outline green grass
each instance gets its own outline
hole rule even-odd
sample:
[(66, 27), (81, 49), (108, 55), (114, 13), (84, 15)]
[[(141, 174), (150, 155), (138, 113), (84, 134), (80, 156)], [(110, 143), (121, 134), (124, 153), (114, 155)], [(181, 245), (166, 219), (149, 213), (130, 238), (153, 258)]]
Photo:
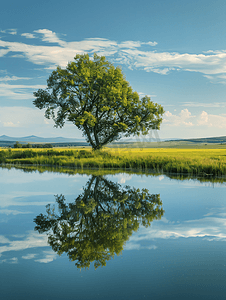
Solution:
[(217, 176), (226, 175), (226, 149), (187, 149), (165, 148), (107, 148), (98, 152), (94, 152), (90, 149), (64, 149), (60, 148), (55, 150), (37, 149), (12, 149), (0, 151), (0, 163), (5, 164), (23, 165), (44, 166), (51, 166), (77, 168), (117, 169), (124, 170), (137, 170), (142, 171), (151, 170), (157, 172), (164, 172), (176, 174), (206, 175)]

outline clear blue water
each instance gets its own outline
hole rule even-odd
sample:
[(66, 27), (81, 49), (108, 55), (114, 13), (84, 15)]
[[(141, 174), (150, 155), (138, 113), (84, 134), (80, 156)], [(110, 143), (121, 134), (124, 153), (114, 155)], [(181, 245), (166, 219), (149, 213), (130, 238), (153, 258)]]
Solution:
[[(51, 230), (43, 233), (34, 230), (36, 225), (34, 219), (41, 214), (47, 216), (46, 205), (55, 206), (58, 217), (62, 216), (58, 211), (55, 195), (64, 195), (67, 208), (80, 195), (84, 194), (84, 188), (93, 176), (71, 175), (45, 172), (41, 174), (37, 172), (26, 173), (21, 170), (14, 170), (0, 169), (0, 300), (25, 299), (131, 299), (225, 299), (226, 286), (226, 210), (225, 183), (202, 183), (197, 180), (174, 181), (163, 175), (159, 176), (134, 175), (122, 174), (105, 176), (105, 186), (109, 183), (116, 183), (116, 192), (133, 188), (137, 193), (137, 189), (148, 189), (148, 195), (160, 195), (164, 213), (161, 219), (152, 221), (150, 226), (146, 227), (140, 225), (138, 230), (132, 232), (124, 243), (122, 253), (106, 261), (106, 266), (94, 268), (94, 262), (90, 262), (90, 267), (79, 269), (75, 266), (76, 261), (70, 261), (66, 252), (59, 256), (48, 243), (48, 238), (51, 234)], [(109, 228), (109, 241), (112, 238)], [(98, 231), (95, 224), (93, 231)], [(103, 186), (98, 192), (103, 192)], [(108, 214), (107, 220), (111, 220)], [(71, 210), (75, 209), (74, 205)]]

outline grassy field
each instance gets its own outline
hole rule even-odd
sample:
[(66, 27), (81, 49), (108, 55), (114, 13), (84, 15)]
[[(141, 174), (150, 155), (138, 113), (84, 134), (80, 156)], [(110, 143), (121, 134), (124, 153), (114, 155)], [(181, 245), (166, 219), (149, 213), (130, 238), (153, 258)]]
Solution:
[(226, 149), (202, 149), (156, 148), (107, 148), (98, 152), (93, 152), (90, 148), (82, 149), (54, 148), (54, 150), (40, 149), (9, 149), (0, 151), (0, 163), (5, 164), (23, 165), (44, 166), (52, 166), (76, 168), (120, 169), (123, 170), (135, 170), (144, 171), (149, 170), (157, 172), (164, 172), (178, 174), (186, 174), (206, 176), (219, 176), (226, 175)]

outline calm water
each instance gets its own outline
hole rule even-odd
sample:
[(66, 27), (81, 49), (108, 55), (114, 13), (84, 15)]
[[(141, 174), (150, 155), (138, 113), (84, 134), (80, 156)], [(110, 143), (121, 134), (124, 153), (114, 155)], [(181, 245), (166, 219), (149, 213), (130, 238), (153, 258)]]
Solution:
[(146, 176), (122, 174), (100, 177), (62, 174), (58, 173), (26, 173), (21, 170), (0, 169), (0, 300), (26, 299), (144, 299), (225, 299), (226, 289), (226, 209), (225, 184), (215, 183), (202, 183), (197, 180), (172, 180), (165, 176)]

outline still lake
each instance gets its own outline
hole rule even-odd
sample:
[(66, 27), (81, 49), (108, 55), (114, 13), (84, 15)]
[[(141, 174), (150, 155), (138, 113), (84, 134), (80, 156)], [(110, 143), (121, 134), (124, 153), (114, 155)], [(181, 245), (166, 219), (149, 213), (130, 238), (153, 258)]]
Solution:
[(53, 299), (129, 299), (225, 299), (226, 289), (226, 202), (225, 183), (201, 182), (197, 179), (177, 180), (171, 179), (165, 175), (154, 176), (150, 175), (122, 174), (99, 176), (42, 172), (24, 172), (24, 170), (0, 168), (0, 300)]

